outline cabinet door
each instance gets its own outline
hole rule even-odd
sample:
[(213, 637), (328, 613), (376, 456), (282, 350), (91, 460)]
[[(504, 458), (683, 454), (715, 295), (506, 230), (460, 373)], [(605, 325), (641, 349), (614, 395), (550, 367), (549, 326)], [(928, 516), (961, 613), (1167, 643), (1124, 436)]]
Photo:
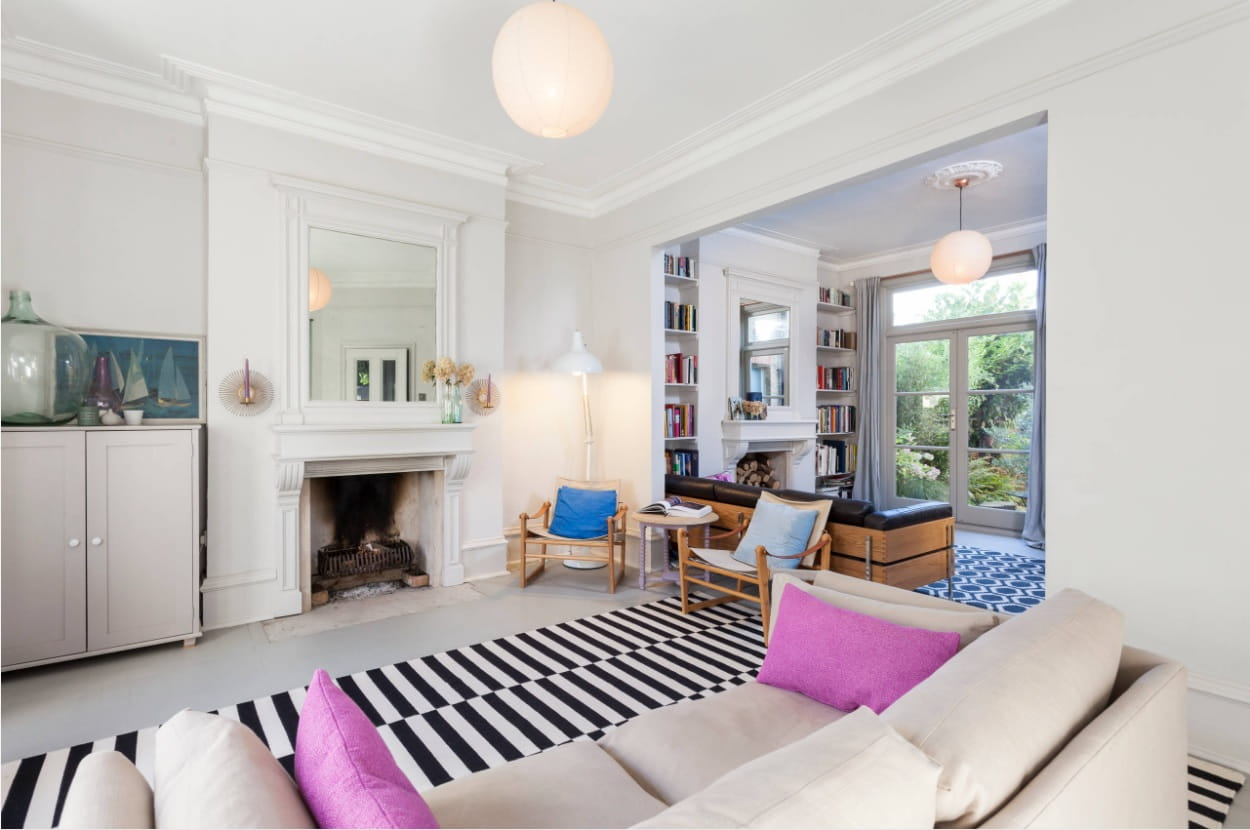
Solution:
[(2, 441), (2, 505), (3, 537), (0, 543), (2, 562), (2, 662), (5, 666), (82, 652), (86, 649), (85, 588), (85, 540), (84, 433), (78, 430), (51, 430), (36, 432), (5, 432)]
[(97, 650), (192, 633), (195, 599), (194, 568), (196, 544), (193, 430), (139, 430), (135, 431), (94, 431), (87, 435), (87, 581), (88, 649)]

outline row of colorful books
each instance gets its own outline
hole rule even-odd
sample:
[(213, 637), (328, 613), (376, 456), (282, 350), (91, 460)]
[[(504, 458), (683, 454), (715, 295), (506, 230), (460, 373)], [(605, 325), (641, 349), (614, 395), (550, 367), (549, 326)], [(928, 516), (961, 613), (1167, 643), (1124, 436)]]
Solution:
[(818, 329), (817, 345), (852, 349), (856, 348), (856, 332), (837, 329), (832, 330), (826, 329)]
[(685, 476), (698, 476), (698, 450), (666, 450), (664, 454), (665, 469), (666, 473)]
[(664, 270), (665, 274), (692, 278), (696, 277), (696, 267), (694, 258), (685, 256), (677, 256), (666, 254), (664, 257)]
[(829, 440), (816, 443), (815, 460), (815, 476), (822, 476), (841, 475), (854, 472), (857, 466), (857, 444), (849, 444), (844, 440)]
[(853, 388), (853, 371), (852, 367), (824, 366), (818, 366), (817, 390), (829, 390), (848, 391)]
[(683, 304), (666, 301), (664, 305), (664, 328), (672, 330), (697, 331), (697, 316), (696, 307), (691, 304)]
[(684, 355), (679, 352), (666, 355), (665, 382), (670, 383), (693, 384), (698, 382), (698, 355)]
[(848, 433), (856, 431), (856, 407), (852, 405), (826, 405), (817, 407), (818, 423), (817, 433)]
[(851, 306), (852, 301), (851, 294), (845, 291), (824, 287), (819, 287), (819, 302), (844, 306)]
[(665, 438), (690, 437), (695, 436), (695, 421), (694, 406), (690, 404), (665, 404)]

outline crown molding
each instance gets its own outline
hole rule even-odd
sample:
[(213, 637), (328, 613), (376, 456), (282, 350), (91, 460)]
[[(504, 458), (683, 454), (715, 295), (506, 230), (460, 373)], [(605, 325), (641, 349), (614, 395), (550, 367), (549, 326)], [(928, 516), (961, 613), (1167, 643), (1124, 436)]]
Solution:
[(593, 218), (597, 215), (594, 210), (594, 202), (588, 189), (562, 183), (548, 178), (535, 176), (525, 176), (519, 179), (510, 179), (508, 185), (507, 200), (583, 218)]
[(729, 236), (739, 238), (770, 247), (818, 258), (821, 252), (820, 248), (806, 240), (746, 224), (721, 229), (719, 233)]
[(161, 75), (7, 33), (1, 42), (0, 69), (3, 79), (44, 90), (132, 110), (197, 126), (203, 126), (203, 117), (199, 100), (170, 86)]

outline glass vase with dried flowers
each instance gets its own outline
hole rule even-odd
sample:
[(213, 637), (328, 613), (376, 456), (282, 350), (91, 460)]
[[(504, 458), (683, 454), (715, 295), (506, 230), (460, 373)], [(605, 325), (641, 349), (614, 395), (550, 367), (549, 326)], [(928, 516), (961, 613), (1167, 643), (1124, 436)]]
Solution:
[(467, 362), (457, 365), (453, 359), (447, 356), (441, 356), (437, 361), (428, 360), (422, 365), (421, 378), (425, 383), (438, 382), (441, 399), (441, 423), (454, 424), (462, 422), (462, 403), (461, 388), (473, 380), (475, 375), (475, 367)]

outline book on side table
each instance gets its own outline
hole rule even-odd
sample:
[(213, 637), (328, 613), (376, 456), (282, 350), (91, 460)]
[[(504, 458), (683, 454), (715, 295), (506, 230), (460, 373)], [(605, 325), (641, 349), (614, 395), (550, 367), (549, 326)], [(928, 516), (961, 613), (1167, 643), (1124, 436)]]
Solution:
[(644, 514), (653, 514), (675, 517), (701, 518), (714, 512), (710, 506), (692, 502), (682, 501), (679, 497), (671, 496), (641, 508), (638, 512)]

